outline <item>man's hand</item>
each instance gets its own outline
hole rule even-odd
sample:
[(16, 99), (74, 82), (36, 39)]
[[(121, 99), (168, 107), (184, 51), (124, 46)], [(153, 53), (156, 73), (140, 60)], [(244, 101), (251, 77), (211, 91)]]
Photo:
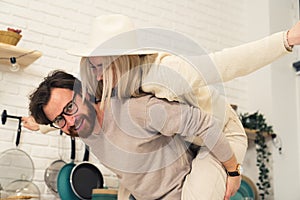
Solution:
[(241, 182), (241, 176), (237, 176), (233, 177), (227, 176), (226, 190), (224, 200), (230, 200), (230, 197), (235, 195), (235, 194), (238, 190), (240, 186)]

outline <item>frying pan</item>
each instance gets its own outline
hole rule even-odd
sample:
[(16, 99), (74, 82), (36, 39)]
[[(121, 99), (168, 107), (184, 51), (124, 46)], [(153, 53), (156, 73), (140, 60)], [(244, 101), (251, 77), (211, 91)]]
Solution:
[(71, 137), (71, 162), (67, 164), (64, 165), (59, 172), (57, 179), (57, 189), (59, 196), (61, 199), (62, 200), (80, 200), (77, 195), (73, 192), (70, 181), (70, 177), (73, 167), (74, 169), (75, 163), (74, 165), (75, 153), (75, 138), (73, 137)]
[(56, 194), (58, 193), (57, 188), (57, 180), (58, 174), (60, 170), (66, 163), (63, 159), (62, 161), (61, 148), (61, 143), (62, 133), (63, 133), (60, 129), (60, 135), (59, 142), (58, 147), (59, 145), (59, 154), (60, 158), (59, 159), (52, 162), (49, 167), (45, 170), (44, 175), (44, 180), (47, 186), (50, 190)]
[(94, 165), (88, 162), (89, 158), (89, 148), (86, 144), (85, 149), (85, 151), (83, 160), (84, 161), (79, 164), (76, 165), (72, 170), (70, 178), (71, 187), (72, 187), (74, 193), (81, 199), (92, 199), (92, 190), (98, 188), (103, 188), (103, 178), (102, 174), (98, 168)]
[(26, 180), (30, 181), (33, 179), (34, 171), (34, 165), (32, 160), (30, 156), (24, 151), (18, 148), (19, 142), (20, 142), (21, 130), (21, 117), (8, 115), (6, 110), (4, 110), (1, 116), (1, 119), (3, 126), (6, 122), (7, 118), (9, 118), (18, 119), (19, 121), (16, 139), (16, 148), (5, 150), (0, 156), (0, 183), (2, 187), (4, 187), (9, 183), (16, 180)]

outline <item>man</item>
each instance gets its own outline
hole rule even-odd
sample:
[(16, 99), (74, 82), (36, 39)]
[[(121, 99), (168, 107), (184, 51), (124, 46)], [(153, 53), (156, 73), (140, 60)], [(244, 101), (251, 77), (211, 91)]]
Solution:
[[(190, 172), (192, 157), (181, 137), (192, 136), (201, 137), (205, 142), (206, 146), (223, 165), (228, 172), (236, 171), (237, 161), (223, 133), (219, 129), (218, 121), (210, 115), (203, 113), (200, 109), (183, 104), (161, 100), (149, 95), (143, 95), (136, 98), (124, 99), (112, 98), (110, 104), (106, 104), (102, 110), (88, 94), (86, 99), (82, 97), (80, 82), (73, 76), (61, 71), (55, 71), (43, 80), (34, 93), (30, 95), (30, 112), (38, 124), (50, 124), (73, 136), (79, 136), (91, 149), (100, 162), (114, 172), (119, 179), (121, 184), (127, 188), (136, 199), (181, 199), (186, 175)], [(231, 191), (231, 196), (239, 189), (240, 176), (230, 177), (230, 181), (237, 183), (235, 189)]]

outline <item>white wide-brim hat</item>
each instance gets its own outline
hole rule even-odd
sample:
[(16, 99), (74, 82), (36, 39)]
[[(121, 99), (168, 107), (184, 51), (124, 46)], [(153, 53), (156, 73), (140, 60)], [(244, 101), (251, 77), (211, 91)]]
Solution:
[(97, 17), (93, 22), (88, 43), (86, 46), (82, 46), (75, 49), (71, 49), (67, 50), (67, 53), (73, 55), (83, 57), (104, 56), (127, 55), (148, 54), (159, 53), (156, 51), (150, 50), (138, 44), (138, 32), (135, 28), (133, 22), (129, 17), (119, 14), (111, 14)]

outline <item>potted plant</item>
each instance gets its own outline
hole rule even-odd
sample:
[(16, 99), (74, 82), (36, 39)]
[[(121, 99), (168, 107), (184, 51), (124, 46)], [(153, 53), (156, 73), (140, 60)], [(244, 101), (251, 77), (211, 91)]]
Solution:
[(266, 120), (264, 116), (258, 112), (256, 112), (252, 114), (244, 113), (246, 114), (240, 114), (240, 119), (244, 127), (248, 129), (255, 130), (256, 133), (254, 142), (256, 145), (256, 165), (258, 168), (259, 172), (257, 185), (259, 192), (259, 194), (262, 200), (266, 199), (267, 197), (270, 193), (269, 191), (271, 187), (270, 179), (269, 172), (270, 174), (269, 165), (271, 153), (266, 142), (266, 136), (271, 136), (272, 140), (276, 138), (276, 134), (273, 131), (273, 130), (272, 126), (267, 125)]

